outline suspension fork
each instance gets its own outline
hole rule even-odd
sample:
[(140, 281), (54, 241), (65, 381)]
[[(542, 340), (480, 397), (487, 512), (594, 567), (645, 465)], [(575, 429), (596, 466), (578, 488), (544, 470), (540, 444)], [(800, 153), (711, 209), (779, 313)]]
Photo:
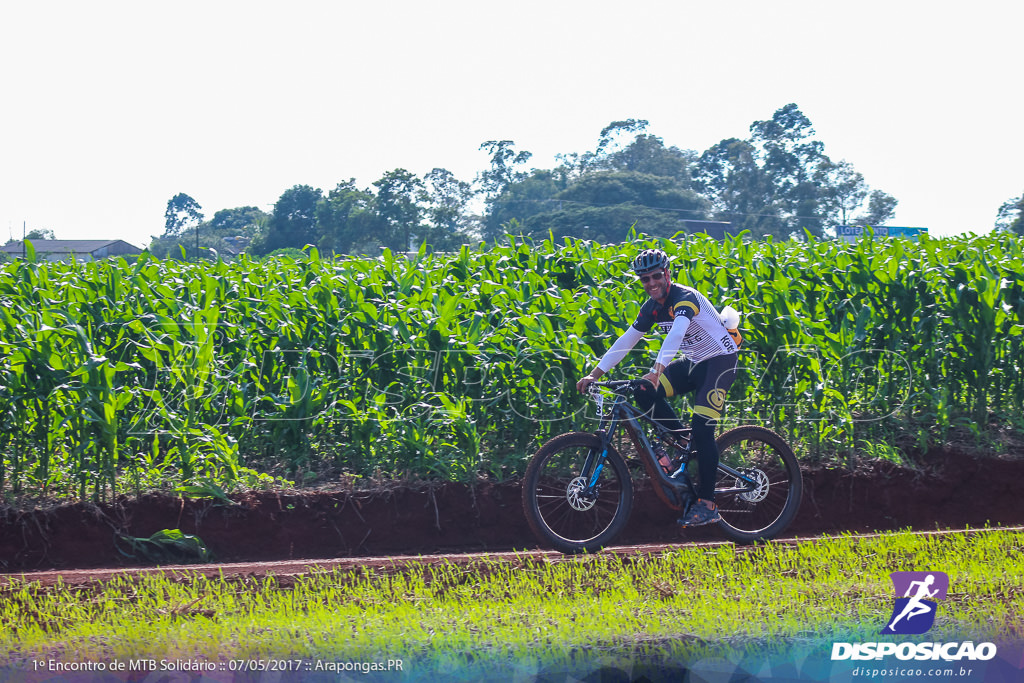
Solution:
[(583, 494), (593, 494), (598, 483), (606, 461), (607, 452), (613, 437), (619, 426), (621, 418), (619, 405), (614, 405), (611, 409), (608, 417), (601, 419), (596, 435), (600, 438), (601, 443), (598, 449), (591, 449), (588, 453), (581, 474), (586, 478), (589, 471), (591, 473), (587, 479), (587, 487)]

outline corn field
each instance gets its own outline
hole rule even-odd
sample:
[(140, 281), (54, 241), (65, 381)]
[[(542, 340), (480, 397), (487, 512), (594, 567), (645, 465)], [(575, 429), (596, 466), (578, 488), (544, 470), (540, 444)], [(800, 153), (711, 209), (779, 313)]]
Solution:
[[(72, 264), (20, 261), (2, 265), (0, 284), (0, 492), (102, 499), (124, 492), (179, 486), (189, 491), (272, 485), (272, 474), (318, 484), (326, 477), (409, 477), (464, 481), (515, 478), (539, 442), (559, 432), (593, 425), (592, 409), (574, 390), (575, 383), (634, 318), (644, 295), (627, 269), (638, 250), (656, 245), (670, 252), (675, 280), (701, 289), (720, 309), (729, 304), (743, 313), (741, 372), (729, 395), (728, 420), (764, 424), (786, 433), (804, 459), (844, 458), (907, 433), (924, 445), (965, 424), (979, 436), (994, 426), (1019, 428), (1024, 392), (1020, 369), (1024, 279), (1020, 241), (1008, 236), (949, 239), (780, 242), (681, 236), (672, 242), (638, 238), (625, 245), (517, 242), (448, 254), (322, 259), (314, 249), (298, 260), (283, 258), (185, 263), (148, 257)], [(636, 376), (649, 366), (661, 340), (653, 339), (614, 371), (618, 377)]]

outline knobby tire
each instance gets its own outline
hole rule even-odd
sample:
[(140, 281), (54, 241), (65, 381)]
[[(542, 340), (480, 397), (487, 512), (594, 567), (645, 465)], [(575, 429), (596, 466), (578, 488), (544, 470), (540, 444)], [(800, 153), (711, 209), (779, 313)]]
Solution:
[(722, 520), (716, 525), (726, 537), (738, 543), (747, 544), (772, 538), (783, 532), (792, 521), (799, 508), (803, 489), (802, 475), (796, 457), (781, 436), (766, 428), (755, 426), (741, 426), (723, 433), (716, 441), (720, 454), (720, 463), (738, 470), (755, 473), (762, 485), (759, 491), (744, 493), (718, 493), (724, 489), (737, 488), (737, 479), (718, 469), (716, 484), (716, 501)]
[[(555, 437), (543, 445), (532, 458), (525, 472), (523, 490), (523, 508), (529, 525), (541, 542), (564, 553), (594, 552), (611, 542), (624, 528), (632, 508), (633, 488), (627, 465), (619, 453), (610, 444), (604, 458), (604, 466), (600, 476), (600, 489), (596, 500), (582, 502), (572, 496), (573, 487), (579, 484), (582, 469), (589, 453), (593, 451), (600, 453), (601, 441), (594, 433), (572, 432)], [(590, 504), (589, 509), (581, 510), (576, 508)]]

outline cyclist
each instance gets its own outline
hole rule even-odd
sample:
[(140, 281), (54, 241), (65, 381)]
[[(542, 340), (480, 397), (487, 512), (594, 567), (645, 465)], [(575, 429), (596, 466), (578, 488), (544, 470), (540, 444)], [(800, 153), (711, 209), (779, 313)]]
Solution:
[[(646, 249), (636, 256), (631, 266), (649, 298), (642, 306), (636, 319), (604, 355), (593, 371), (577, 382), (577, 389), (581, 392), (620, 362), (644, 335), (656, 326), (666, 333), (653, 368), (644, 376), (635, 393), (636, 403), (664, 428), (675, 431), (684, 428), (666, 398), (694, 391), (694, 407), (691, 418), (691, 446), (695, 451), (700, 474), (697, 490), (698, 499), (678, 521), (683, 527), (716, 523), (721, 519), (714, 501), (715, 472), (720, 458), (713, 431), (724, 413), (726, 395), (736, 375), (738, 345), (741, 341), (738, 332), (727, 328), (721, 316), (705, 296), (695, 289), (672, 282), (667, 254), (659, 249)], [(686, 357), (674, 360), (681, 351)], [(681, 467), (673, 476), (683, 475)]]

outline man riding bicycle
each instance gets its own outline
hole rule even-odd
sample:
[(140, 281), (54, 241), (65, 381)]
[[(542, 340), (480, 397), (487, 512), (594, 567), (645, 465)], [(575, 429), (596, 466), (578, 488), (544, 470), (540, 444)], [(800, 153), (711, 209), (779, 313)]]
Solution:
[[(581, 392), (620, 362), (645, 334), (657, 325), (666, 334), (653, 368), (644, 376), (635, 393), (637, 404), (665, 429), (679, 430), (684, 428), (666, 398), (694, 391), (694, 407), (691, 418), (691, 448), (695, 451), (700, 475), (697, 489), (698, 501), (677, 521), (683, 526), (696, 526), (718, 522), (721, 518), (714, 501), (715, 474), (720, 458), (713, 431), (724, 414), (726, 395), (736, 375), (738, 334), (728, 330), (719, 313), (704, 295), (695, 289), (671, 282), (668, 254), (658, 248), (641, 251), (632, 263), (632, 269), (639, 278), (649, 298), (642, 306), (636, 319), (603, 356), (595, 369), (577, 382), (577, 389)], [(686, 355), (681, 360), (673, 360), (680, 352)], [(682, 468), (671, 476), (683, 476)]]

